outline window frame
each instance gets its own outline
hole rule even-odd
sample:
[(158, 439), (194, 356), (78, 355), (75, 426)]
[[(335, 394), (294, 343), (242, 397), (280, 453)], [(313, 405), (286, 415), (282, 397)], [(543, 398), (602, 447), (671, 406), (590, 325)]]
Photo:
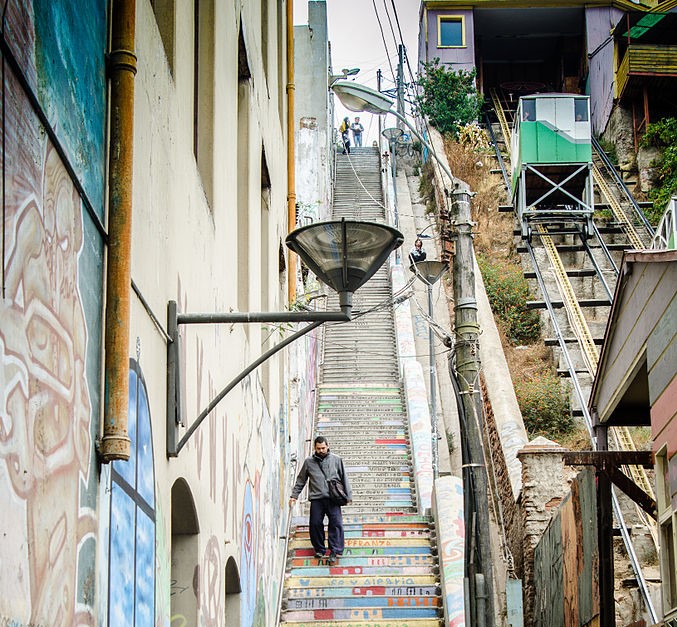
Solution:
[[(674, 579), (677, 575), (677, 511), (673, 511), (670, 496), (668, 447), (665, 443), (655, 454), (655, 464), (656, 498), (660, 544), (659, 557), (661, 576), (661, 588), (664, 614), (668, 617), (677, 617), (677, 583)], [(664, 546), (665, 541), (672, 543), (669, 548)]]
[[(465, 17), (464, 15), (454, 14), (449, 14), (445, 15), (437, 15), (437, 48), (452, 49), (466, 48), (466, 40)], [(446, 45), (442, 43), (441, 31), (442, 23), (443, 21), (450, 22), (458, 22), (461, 26), (461, 45)]]

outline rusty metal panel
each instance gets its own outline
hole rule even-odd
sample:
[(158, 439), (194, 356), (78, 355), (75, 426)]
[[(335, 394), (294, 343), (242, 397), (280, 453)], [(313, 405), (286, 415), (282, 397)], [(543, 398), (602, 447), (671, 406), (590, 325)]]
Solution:
[(544, 533), (535, 549), (534, 558), (534, 579), (537, 587), (535, 591), (534, 624), (545, 627), (581, 627), (594, 623), (599, 613), (597, 526), (595, 480), (594, 470), (586, 469), (578, 475), (572, 483), (571, 492), (563, 502)]

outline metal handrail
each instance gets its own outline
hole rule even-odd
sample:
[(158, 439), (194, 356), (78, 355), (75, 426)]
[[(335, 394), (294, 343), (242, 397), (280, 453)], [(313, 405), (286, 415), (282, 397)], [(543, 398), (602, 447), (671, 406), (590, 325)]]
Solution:
[[(291, 506), (287, 505), (287, 516), (288, 516), (286, 525), (285, 534), (279, 538), (284, 540), (284, 557), (282, 570), (283, 574), (278, 591), (278, 597), (276, 607), (276, 612), (275, 625), (279, 625), (280, 619), (284, 587), (284, 574), (286, 571), (287, 556), (292, 518)], [(296, 459), (292, 459), (291, 464), (295, 471), (298, 460)], [(295, 477), (295, 472), (292, 472), (292, 477)]]
[[(547, 310), (548, 310), (553, 329), (569, 371), (571, 381), (578, 398), (588, 432), (594, 445), (596, 441), (592, 427), (592, 419), (579, 382), (575, 367), (565, 343), (564, 338), (559, 325), (540, 270), (535, 253), (529, 241), (525, 242)], [(616, 490), (612, 486), (612, 504), (613, 512), (619, 526), (626, 550), (628, 554), (632, 568), (645, 604), (653, 622), (657, 622), (657, 615), (638, 559), (616, 495)]]
[(608, 171), (613, 178), (617, 186), (622, 189), (626, 198), (632, 205), (635, 212), (644, 226), (652, 237), (653, 235), (653, 229), (643, 212), (615, 168), (613, 164), (602, 148), (598, 140), (593, 136), (591, 140), (593, 147), (604, 163)]

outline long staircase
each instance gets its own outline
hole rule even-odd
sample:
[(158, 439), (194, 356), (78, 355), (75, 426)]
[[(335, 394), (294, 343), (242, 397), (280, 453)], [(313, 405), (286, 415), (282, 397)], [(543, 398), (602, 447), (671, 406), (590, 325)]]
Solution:
[[(403, 389), (400, 382), (389, 273), (385, 265), (353, 298), (353, 322), (326, 326), (314, 433), (326, 436), (332, 451), (343, 457), (353, 491), (353, 504), (344, 507), (345, 552), (336, 564), (315, 557), (308, 535), (308, 513), (296, 519), (289, 546), (280, 625), (294, 626), (309, 625), (418, 627), (440, 626), (443, 614), (434, 528), (430, 517), (418, 515), (411, 461), (407, 415)], [(385, 222), (380, 179), (380, 160), (377, 148), (354, 148), (349, 156), (337, 155), (333, 217)], [(338, 308), (337, 296), (328, 297), (328, 310)]]

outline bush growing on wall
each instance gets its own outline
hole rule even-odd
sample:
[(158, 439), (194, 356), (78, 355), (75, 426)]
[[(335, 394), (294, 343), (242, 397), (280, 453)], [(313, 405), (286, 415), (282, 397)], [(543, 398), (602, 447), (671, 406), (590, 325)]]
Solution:
[(492, 310), (499, 320), (506, 336), (513, 344), (526, 344), (535, 342), (540, 339), (540, 320), (537, 312), (527, 309), (527, 301), (529, 297), (529, 288), (520, 266), (503, 260), (490, 260), (483, 255), (478, 254), (477, 259)]
[(444, 134), (449, 133), (456, 139), (460, 127), (478, 119), (483, 102), (483, 97), (477, 93), (475, 86), (476, 71), (448, 70), (437, 57), (432, 62), (424, 63), (417, 82), (420, 91), (416, 99), (417, 108), (419, 113), (428, 118), (430, 124)]
[(662, 149), (662, 154), (655, 164), (658, 169), (658, 178), (660, 182), (660, 186), (650, 191), (649, 196), (654, 203), (654, 209), (647, 217), (654, 226), (658, 223), (671, 197), (677, 193), (677, 118), (665, 118), (648, 125), (646, 133), (642, 140), (643, 146), (654, 146)]
[(560, 378), (555, 374), (544, 370), (531, 378), (515, 381), (515, 391), (526, 429), (530, 436), (544, 435), (550, 438), (571, 432), (575, 425), (570, 409), (568, 394), (563, 390)]

